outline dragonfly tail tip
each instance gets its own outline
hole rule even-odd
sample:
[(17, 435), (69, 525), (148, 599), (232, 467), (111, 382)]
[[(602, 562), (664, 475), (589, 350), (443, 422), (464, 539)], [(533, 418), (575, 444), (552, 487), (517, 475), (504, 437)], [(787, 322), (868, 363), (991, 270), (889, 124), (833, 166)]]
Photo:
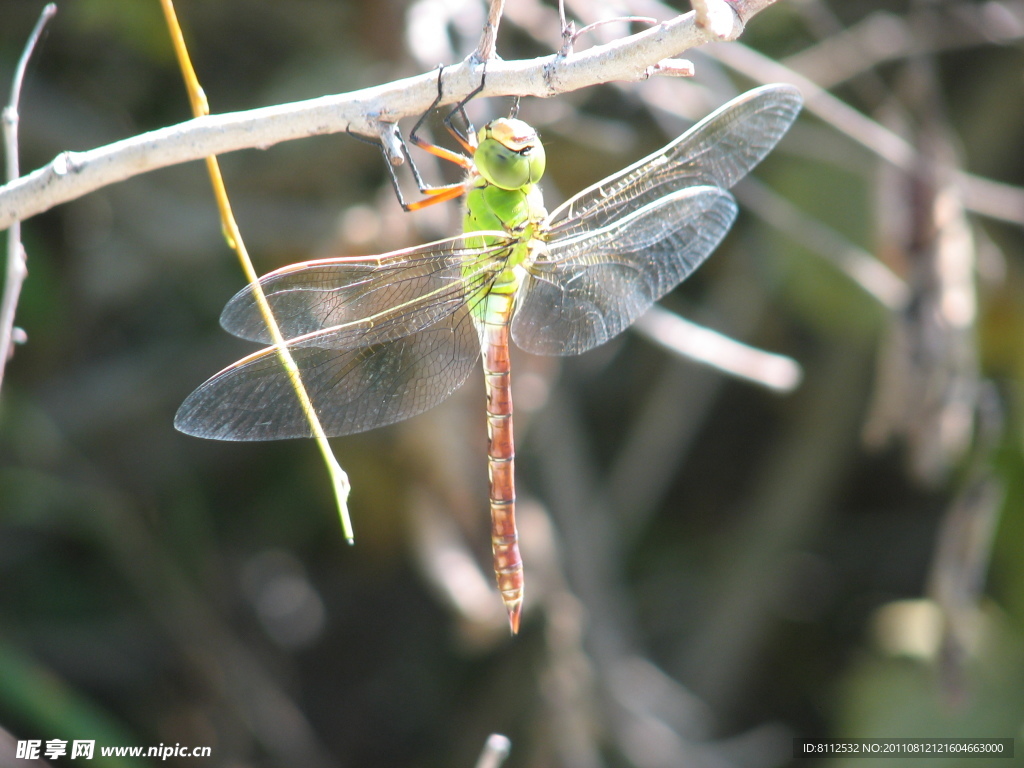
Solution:
[(511, 633), (514, 636), (518, 634), (519, 628), (522, 605), (521, 601), (512, 604), (508, 604), (507, 607), (510, 625)]

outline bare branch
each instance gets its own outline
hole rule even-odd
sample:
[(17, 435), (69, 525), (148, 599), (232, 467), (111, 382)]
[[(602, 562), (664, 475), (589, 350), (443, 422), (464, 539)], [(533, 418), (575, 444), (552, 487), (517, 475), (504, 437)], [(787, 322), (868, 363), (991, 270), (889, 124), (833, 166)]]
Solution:
[[(5, 365), (12, 352), (11, 343), (16, 339), (24, 340), (24, 332), (15, 334), (14, 323), (15, 313), (22, 285), (27, 274), (26, 258), (21, 239), (20, 223), (15, 221), (8, 230), (7, 265), (3, 296), (0, 300), (0, 383), (2, 383)], [(56, 12), (56, 4), (50, 3), (43, 9), (19, 59), (13, 80), (9, 102), (2, 112), (3, 131), (8, 181), (16, 180), (20, 176), (18, 138), (18, 107), (22, 84), (29, 59), (47, 22)]]
[[(265, 148), (283, 141), (348, 131), (375, 138), (381, 135), (382, 125), (423, 113), (437, 97), (436, 72), (429, 73), (354, 92), (228, 114), (205, 116), (85, 152), (64, 152), (46, 166), (0, 188), (0, 229), (100, 188), (152, 170), (247, 148)], [(530, 60), (504, 62), (497, 58), (488, 62), (486, 83), (480, 95), (486, 97), (513, 95), (548, 97), (611, 81), (642, 79), (650, 66), (699, 45), (720, 39), (696, 24), (692, 11), (640, 33), (569, 56), (553, 55)], [(445, 69), (444, 97), (438, 106), (458, 102), (480, 84), (481, 64), (468, 60)], [(730, 40), (741, 34), (745, 21), (776, 0), (737, 0), (731, 5), (736, 12)]]

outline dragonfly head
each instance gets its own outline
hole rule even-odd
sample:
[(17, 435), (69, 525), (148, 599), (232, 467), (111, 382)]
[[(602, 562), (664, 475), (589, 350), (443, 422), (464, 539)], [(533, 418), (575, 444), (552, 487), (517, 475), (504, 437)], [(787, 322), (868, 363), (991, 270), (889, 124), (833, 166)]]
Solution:
[(499, 118), (485, 125), (478, 133), (478, 146), (473, 157), (477, 170), (489, 183), (506, 190), (520, 189), (538, 182), (544, 173), (546, 159), (544, 149), (535, 129), (519, 119)]

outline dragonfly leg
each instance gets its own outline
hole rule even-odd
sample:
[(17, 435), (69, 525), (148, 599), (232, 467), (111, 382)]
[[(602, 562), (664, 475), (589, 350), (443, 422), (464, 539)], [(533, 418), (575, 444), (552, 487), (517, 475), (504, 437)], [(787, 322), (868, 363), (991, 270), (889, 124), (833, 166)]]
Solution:
[(442, 79), (444, 66), (440, 65), (438, 71), (437, 95), (431, 105), (419, 118), (410, 132), (408, 143), (396, 126), (397, 135), (402, 147), (402, 153), (412, 173), (418, 190), (423, 197), (414, 201), (407, 201), (404, 195), (396, 172), (383, 142), (377, 142), (355, 134), (350, 134), (363, 141), (376, 145), (381, 149), (393, 188), (400, 205), (407, 212), (417, 210), (442, 202), (458, 198), (465, 190), (465, 182), (460, 182), (444, 185), (430, 185), (425, 182), (409, 148), (409, 142), (439, 158), (455, 164), (466, 170), (472, 167), (472, 159), (454, 151), (435, 145), (420, 137), (418, 132), (427, 118), (436, 108), (443, 96), (443, 86)]
[[(463, 148), (467, 152), (471, 155), (475, 152), (476, 144), (476, 131), (464, 107), (484, 89), (486, 78), (486, 62), (484, 62), (480, 84), (455, 105), (442, 120), (449, 132)], [(465, 134), (453, 124), (453, 119), (456, 114), (460, 115), (465, 126)]]
[(358, 140), (377, 147), (382, 153), (392, 186), (400, 205), (406, 212), (420, 209), (429, 205), (458, 197), (464, 190), (464, 184), (460, 183), (438, 187), (426, 185), (412, 157), (407, 144), (399, 130), (398, 135), (401, 144), (403, 154), (412, 171), (420, 193), (427, 196), (421, 200), (410, 202), (406, 200), (404, 195), (390, 155), (383, 141), (376, 141), (348, 130), (349, 135)]
[[(458, 112), (462, 114), (471, 131), (472, 126), (465, 114), (464, 105), (479, 92), (482, 85), (457, 104), (453, 110), (447, 114), (443, 120), (446, 127), (463, 149), (469, 156), (443, 148), (424, 139), (419, 136), (419, 131), (428, 116), (432, 113), (443, 98), (443, 75), (444, 65), (440, 65), (438, 70), (437, 95), (427, 111), (422, 114), (410, 132), (409, 141), (418, 147), (440, 158), (458, 165), (463, 168), (468, 170), (472, 165), (471, 157), (475, 150), (475, 146), (451, 123), (452, 115)], [(419, 188), (423, 191), (425, 185), (421, 184)]]
[[(483, 70), (480, 84), (455, 106), (444, 119), (445, 126), (466, 151), (472, 155), (475, 151), (476, 137), (476, 131), (465, 110), (465, 106), (484, 89), (486, 80), (486, 68), (487, 64), (486, 60), (483, 64)], [(513, 119), (518, 116), (520, 97), (515, 95), (508, 117)], [(466, 126), (466, 133), (462, 133), (459, 129), (455, 127), (452, 121), (455, 114), (460, 114)]]
[(400, 182), (389, 154), (382, 141), (375, 141), (350, 131), (349, 135), (363, 142), (376, 146), (381, 150), (393, 189), (401, 207), (407, 212), (424, 208), (434, 204), (458, 198), (465, 192), (466, 186), (464, 182), (457, 182), (452, 184), (436, 186), (426, 185), (412, 157), (404, 137), (398, 134), (402, 147), (404, 157), (411, 169), (419, 191), (424, 197), (419, 200), (409, 202), (402, 191)]
[[(407, 212), (417, 210), (459, 197), (466, 189), (465, 182), (436, 186), (427, 184), (413, 158), (408, 145), (410, 143), (439, 158), (455, 164), (468, 171), (473, 167), (472, 155), (475, 151), (475, 132), (464, 106), (484, 89), (486, 74), (486, 64), (480, 84), (455, 106), (443, 119), (444, 125), (468, 155), (463, 154), (434, 144), (421, 137), (419, 132), (427, 118), (437, 107), (443, 97), (443, 64), (438, 67), (437, 94), (430, 106), (419, 118), (410, 132), (408, 141), (398, 132), (404, 157), (410, 168), (422, 199), (410, 202), (406, 200), (390, 158), (383, 144), (356, 135), (361, 140), (376, 144), (381, 148), (393, 187), (401, 207)], [(464, 134), (453, 124), (453, 117), (460, 114), (468, 132)]]
[(419, 131), (430, 114), (436, 110), (443, 97), (443, 72), (446, 66), (442, 64), (438, 66), (437, 89), (437, 93), (433, 101), (427, 109), (420, 116), (409, 133), (409, 141), (415, 145), (427, 151), (440, 148), (419, 136)]

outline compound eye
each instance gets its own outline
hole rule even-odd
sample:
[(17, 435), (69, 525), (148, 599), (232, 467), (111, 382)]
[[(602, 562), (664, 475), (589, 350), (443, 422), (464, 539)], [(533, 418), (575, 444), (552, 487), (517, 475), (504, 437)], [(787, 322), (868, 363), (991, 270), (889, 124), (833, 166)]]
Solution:
[(538, 182), (543, 174), (545, 165), (544, 150), (535, 130), (522, 121), (502, 118), (489, 123), (480, 131), (478, 148), (474, 157), (477, 169), (486, 180), (503, 189), (519, 189)]

